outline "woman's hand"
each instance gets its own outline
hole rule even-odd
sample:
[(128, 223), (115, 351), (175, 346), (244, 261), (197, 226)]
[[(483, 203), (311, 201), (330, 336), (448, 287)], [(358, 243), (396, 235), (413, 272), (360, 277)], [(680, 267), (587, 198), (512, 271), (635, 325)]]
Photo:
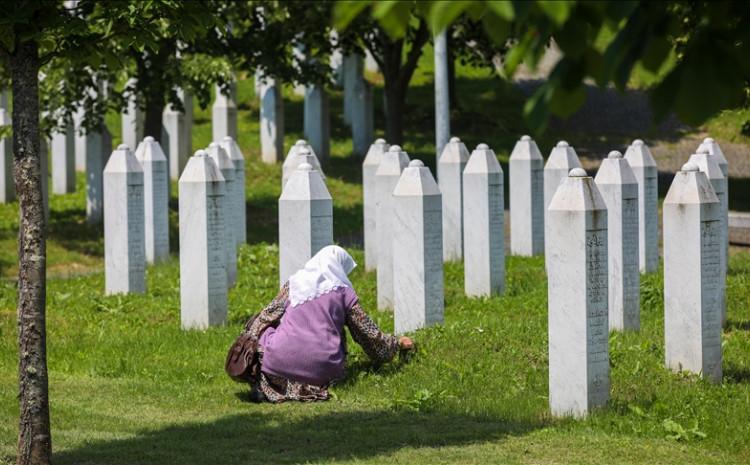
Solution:
[(399, 348), (402, 350), (411, 350), (414, 348), (414, 344), (412, 340), (408, 337), (404, 336), (400, 336), (398, 340)]

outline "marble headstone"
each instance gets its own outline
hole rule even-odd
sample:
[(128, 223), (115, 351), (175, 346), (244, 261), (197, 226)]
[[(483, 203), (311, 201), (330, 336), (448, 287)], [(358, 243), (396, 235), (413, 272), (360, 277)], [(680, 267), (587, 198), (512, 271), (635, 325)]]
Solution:
[[(104, 204), (105, 284), (106, 294), (129, 293), (145, 293), (145, 269), (146, 265), (144, 223), (144, 179), (141, 165), (127, 145), (121, 144), (111, 155), (103, 172)], [(87, 162), (87, 169), (91, 166)]]
[(419, 160), (413, 160), (403, 171), (393, 191), (393, 220), (392, 229), (394, 300), (394, 333), (402, 334), (443, 322), (444, 300), (442, 237), (442, 218), (441, 193), (428, 168)]
[(333, 243), (333, 214), (332, 199), (319, 172), (308, 163), (302, 163), (294, 172), (284, 187), (278, 203), (279, 225), (279, 271), (280, 285), (286, 282), (292, 274), (304, 267), (305, 263), (322, 248)]
[(161, 144), (166, 156), (168, 160), (170, 180), (178, 180), (190, 155), (192, 147), (189, 140), (191, 136), (187, 119), (188, 105), (192, 106), (192, 97), (180, 89), (179, 93), (182, 99), (185, 112), (180, 111), (172, 106), (171, 104), (167, 104), (162, 115), (162, 137)]
[[(549, 206), (553, 197), (562, 181), (567, 178), (569, 171), (574, 168), (580, 168), (581, 164), (575, 151), (566, 141), (559, 141), (551, 152), (547, 161), (544, 167), (544, 206), (545, 212), (548, 212)], [(545, 221), (545, 233), (549, 231)]]
[(74, 132), (75, 169), (77, 171), (85, 171), (86, 157), (86, 131), (82, 124), (85, 116), (85, 109), (79, 106), (73, 116)]
[(139, 107), (136, 100), (135, 89), (137, 80), (131, 77), (125, 85), (134, 91), (128, 93), (126, 108), (121, 112), (121, 128), (122, 142), (126, 145), (131, 148), (135, 147), (144, 137), (144, 132), (145, 114)]
[(465, 293), (470, 296), (487, 296), (500, 294), (504, 291), (505, 269), (505, 253), (503, 172), (495, 154), (486, 144), (479, 144), (472, 153), (463, 172), (464, 273), (465, 277)]
[(343, 103), (344, 111), (344, 123), (348, 125), (352, 125), (352, 116), (358, 82), (363, 80), (363, 56), (357, 53), (351, 53), (344, 56), (343, 63), (343, 77), (344, 99)]
[(318, 159), (311, 146), (304, 139), (298, 139), (290, 149), (286, 157), (282, 166), (282, 189), (290, 177), (296, 170), (298, 166), (304, 163), (310, 163), (314, 169), (320, 172), (321, 176), (325, 177)]
[(199, 150), (188, 161), (179, 181), (180, 298), (181, 326), (185, 329), (203, 329), (209, 326), (224, 324), (227, 317), (227, 283), (225, 235), (225, 212), (223, 208), (225, 193), (225, 182), (219, 169), (205, 151)]
[(608, 241), (606, 205), (593, 180), (582, 168), (574, 168), (559, 186), (550, 202), (547, 218), (549, 222), (545, 239), (545, 254), (548, 278), (549, 401), (552, 415), (583, 417), (595, 408), (604, 406), (609, 398), (608, 311)]
[[(0, 203), (5, 203), (12, 202), (16, 198), (13, 169), (12, 137), (4, 137), (0, 139)], [(7, 126), (11, 125), (11, 120), (7, 110), (0, 108), (0, 126)]]
[(234, 218), (236, 225), (235, 238), (238, 245), (245, 243), (247, 239), (246, 228), (246, 196), (245, 173), (245, 160), (243, 155), (239, 146), (231, 137), (227, 136), (221, 141), (221, 145), (227, 153), (234, 164), (235, 168), (235, 185), (234, 193), (236, 197), (236, 206), (237, 210), (233, 212)]
[(638, 263), (639, 240), (638, 229), (638, 183), (631, 168), (620, 152), (612, 151), (602, 162), (595, 178), (596, 184), (606, 204), (608, 221), (609, 317), (609, 329), (614, 330), (640, 330), (640, 279)]
[(260, 104), (260, 124), (261, 158), (264, 163), (274, 164), (282, 160), (283, 154), (284, 128), (284, 110), (282, 98), (282, 88), (281, 83), (272, 78), (267, 77), (261, 79), (259, 88)]
[(462, 200), (463, 190), (463, 179), (462, 174), (470, 155), (464, 143), (457, 137), (452, 137), (443, 149), (437, 164), (437, 173), (439, 186), (442, 196), (443, 215), (442, 213), (443, 244), (444, 262), (459, 261), (463, 258), (463, 239), (464, 235), (463, 226), (463, 204)]
[(168, 203), (169, 199), (168, 190), (169, 184), (167, 159), (163, 152), (159, 143), (152, 136), (146, 136), (135, 154), (143, 170), (145, 229), (145, 250), (147, 263), (153, 263), (169, 258), (169, 210)]
[(723, 175), (720, 166), (716, 163), (717, 158), (708, 154), (705, 145), (698, 148), (699, 153), (691, 155), (688, 161), (698, 166), (699, 170), (705, 174), (714, 191), (714, 192), (720, 203), (720, 236), (721, 260), (720, 292), (721, 322), (723, 327), (726, 321), (726, 286), (728, 247), (728, 209), (727, 186), (727, 178)]
[[(712, 157), (721, 170), (727, 182), (726, 189), (726, 194), (725, 209), (728, 215), (729, 184), (728, 162), (719, 144), (711, 137), (706, 137), (700, 147), (704, 147)], [(729, 260), (728, 251), (729, 253), (728, 242), (727, 244), (725, 258), (725, 263), (728, 264)], [(698, 150), (698, 154), (702, 151)], [(728, 228), (727, 233), (728, 235)]]
[(225, 234), (224, 235), (227, 259), (226, 257), (226, 264), (227, 284), (230, 288), (235, 285), (237, 277), (237, 249), (235, 236), (236, 226), (236, 212), (239, 208), (237, 204), (237, 197), (235, 193), (236, 184), (235, 181), (235, 166), (228, 154), (219, 143), (212, 142), (206, 150), (208, 156), (212, 159), (219, 169), (225, 182), (225, 194), (223, 198), (224, 218)]
[(658, 175), (656, 163), (647, 145), (641, 139), (636, 139), (628, 148), (624, 157), (629, 163), (638, 183), (639, 241), (639, 268), (641, 273), (649, 273), (657, 271), (659, 260), (658, 227)]
[(228, 95), (223, 92), (220, 86), (216, 86), (215, 93), (215, 99), (212, 108), (212, 133), (214, 141), (220, 141), (227, 136), (237, 139), (237, 115), (236, 94), (236, 83), (229, 84)]
[(52, 134), (51, 140), (52, 162), (52, 189), (54, 194), (63, 194), (75, 192), (76, 175), (75, 177), (75, 142), (74, 127), (71, 125), (63, 129), (63, 132), (56, 132)]
[(323, 86), (314, 84), (308, 84), (305, 88), (304, 111), (304, 134), (313, 150), (323, 164), (327, 164), (330, 154), (330, 127), (329, 98)]
[(544, 161), (535, 141), (525, 134), (515, 145), (509, 160), (510, 230), (510, 250), (513, 255), (527, 256), (542, 255), (544, 251), (544, 219), (545, 213), (544, 190)]
[(721, 317), (722, 265), (722, 236), (721, 205), (705, 173), (701, 172), (696, 164), (688, 162), (676, 175), (663, 203), (664, 265), (664, 300), (665, 306), (664, 325), (666, 366), (675, 371), (687, 371), (695, 373), (715, 382), (720, 382), (722, 377)]
[(394, 301), (393, 250), (393, 223), (395, 215), (395, 208), (393, 200), (393, 191), (409, 161), (408, 155), (397, 145), (392, 145), (383, 155), (375, 175), (376, 205), (377, 269), (377, 303), (379, 310), (393, 309)]
[(365, 79), (360, 79), (355, 81), (351, 105), (351, 120), (353, 151), (356, 156), (364, 157), (373, 138), (374, 131), (373, 122), (373, 105), (372, 86)]
[(85, 134), (84, 138), (85, 142), (84, 147), (87, 202), (86, 206), (87, 220), (88, 224), (94, 224), (102, 222), (103, 208), (102, 174), (104, 167), (111, 152), (112, 143), (111, 136), (105, 125), (102, 125), (99, 130), (91, 131)]
[(371, 145), (363, 162), (362, 169), (363, 205), (364, 228), (365, 270), (370, 271), (376, 270), (377, 265), (377, 242), (376, 201), (376, 185), (375, 174), (384, 154), (390, 148), (384, 139), (379, 138)]

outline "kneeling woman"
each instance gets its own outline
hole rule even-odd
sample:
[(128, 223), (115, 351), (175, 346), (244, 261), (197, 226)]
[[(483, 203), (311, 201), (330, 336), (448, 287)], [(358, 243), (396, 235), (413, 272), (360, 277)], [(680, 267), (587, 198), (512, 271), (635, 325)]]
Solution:
[(251, 400), (256, 401), (282, 402), (288, 400), (312, 401), (328, 399), (327, 388), (331, 383), (344, 377), (346, 354), (344, 326), (348, 327), (354, 341), (361, 345), (368, 356), (376, 362), (388, 362), (400, 350), (413, 349), (413, 342), (407, 337), (398, 338), (383, 333), (363, 310), (347, 276), (357, 266), (351, 256), (339, 246), (328, 246), (322, 249), (285, 283), (278, 295), (262, 312), (250, 320), (238, 342), (244, 338), (244, 355), (248, 360), (248, 367), (242, 376), (233, 376), (251, 382)]

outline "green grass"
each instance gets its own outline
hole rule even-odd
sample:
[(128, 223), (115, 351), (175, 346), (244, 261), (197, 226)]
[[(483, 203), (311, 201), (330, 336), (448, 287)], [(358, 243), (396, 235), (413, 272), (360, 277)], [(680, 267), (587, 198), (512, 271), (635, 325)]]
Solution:
[[(332, 389), (333, 401), (314, 404), (253, 405), (247, 402), (246, 389), (223, 374), (224, 354), (247, 316), (261, 309), (277, 290), (276, 204), (280, 185), (280, 168), (259, 163), (258, 112), (250, 80), (239, 81), (239, 142), (247, 158), (248, 244), (240, 250), (238, 285), (230, 291), (229, 325), (204, 331), (180, 331), (176, 184), (172, 185), (170, 220), (172, 259), (147, 271), (148, 293), (142, 296), (104, 296), (102, 228), (85, 224), (84, 179), (79, 175), (77, 193), (52, 197), (48, 247), (48, 347), (55, 464), (401, 463), (750, 463), (750, 252), (734, 252), (729, 279), (729, 324), (724, 333), (724, 382), (717, 386), (663, 369), (663, 283), (659, 274), (642, 278), (642, 331), (610, 336), (612, 391), (609, 406), (584, 420), (554, 420), (547, 409), (547, 366), (546, 281), (542, 259), (508, 258), (506, 295), (486, 300), (463, 297), (463, 270), (458, 264), (447, 265), (445, 324), (415, 333), (420, 352), (409, 362), (399, 361), (375, 368), (355, 344), (350, 343), (348, 380)], [(523, 125), (519, 114), (523, 98), (483, 72), (459, 67), (460, 108), (454, 115), (454, 131), (471, 146), (487, 141), (504, 162)], [(18, 411), (15, 298), (17, 203), (0, 207), (0, 464), (13, 463)], [(332, 94), (332, 161), (326, 169), (328, 186), (334, 198), (335, 237), (363, 261), (359, 245), (362, 221), (359, 161), (347, 156), (352, 146), (341, 120), (341, 93)], [(434, 167), (431, 55), (424, 55), (409, 92), (405, 148)], [(286, 147), (302, 136), (302, 100), (287, 93)], [(375, 308), (375, 276), (358, 268), (352, 280), (367, 310)], [(206, 146), (210, 137), (210, 110), (195, 109), (194, 149)], [(384, 329), (392, 330), (392, 315), (372, 310), (371, 314)], [(381, 87), (375, 93), (376, 127), (383, 128)], [(107, 117), (116, 145), (119, 141), (119, 117)], [(539, 146), (550, 146), (554, 137), (550, 134)]]

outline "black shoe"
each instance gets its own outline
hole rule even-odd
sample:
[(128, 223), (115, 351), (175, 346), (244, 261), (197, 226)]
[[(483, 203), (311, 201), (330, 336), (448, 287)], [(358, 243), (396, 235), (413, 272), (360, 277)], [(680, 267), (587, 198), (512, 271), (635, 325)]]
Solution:
[(256, 387), (258, 386), (253, 386), (250, 392), (249, 396), (249, 400), (254, 403), (262, 403), (266, 401), (266, 398), (262, 391), (261, 391)]

